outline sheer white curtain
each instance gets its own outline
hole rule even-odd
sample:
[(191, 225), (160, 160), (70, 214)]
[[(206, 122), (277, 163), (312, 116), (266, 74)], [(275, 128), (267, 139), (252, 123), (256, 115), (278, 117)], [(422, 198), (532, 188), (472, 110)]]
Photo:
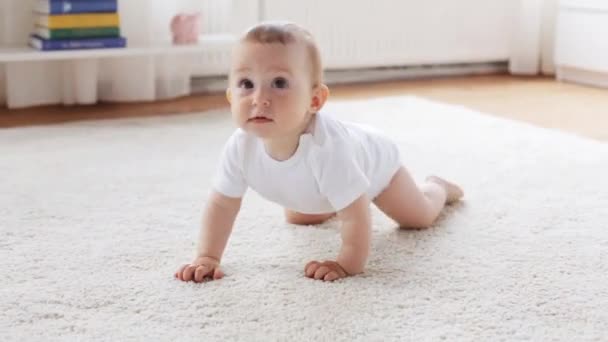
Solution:
[(554, 62), (555, 28), (555, 22), (557, 15), (557, 11), (559, 0), (519, 0), (519, 10), (513, 26), (513, 33), (511, 47), (510, 72), (514, 74), (530, 75), (541, 74), (553, 74), (555, 69)]
[[(165, 99), (190, 94), (190, 62), (191, 56), (166, 55), (150, 57), (134, 57), (115, 59), (103, 59), (98, 66), (98, 95), (100, 100), (111, 101), (133, 101)], [(190, 0), (169, 1), (163, 0), (124, 0), (119, 2), (122, 18), (121, 23), (123, 31), (131, 46), (140, 46), (160, 44), (166, 44), (170, 39), (170, 33), (169, 24), (172, 17), (177, 12), (187, 10)], [(190, 11), (197, 8), (189, 8)]]
[[(25, 5), (17, 0), (0, 0), (0, 46), (5, 45), (15, 45), (21, 43), (26, 40), (22, 37), (28, 33), (22, 24), (15, 24), (18, 23), (22, 23), (26, 20), (31, 20), (30, 7)], [(0, 105), (6, 102), (6, 69), (4, 64), (0, 63)]]
[(0, 106), (5, 103), (6, 103), (6, 89), (5, 85), (6, 79), (5, 74), (4, 67), (1, 63), (0, 65)]
[[(12, 108), (16, 108), (42, 104), (62, 103), (67, 104), (87, 104), (99, 101), (146, 101), (169, 98), (190, 94), (190, 84), (191, 62), (195, 55), (167, 55), (163, 56), (125, 57), (106, 59), (92, 59), (73, 61), (22, 62), (0, 65), (0, 104), (6, 103)], [(167, 43), (170, 39), (169, 23), (172, 16), (179, 11), (193, 12), (201, 9), (201, 2), (193, 0), (119, 0), (122, 33), (128, 40), (128, 45), (135, 46)], [(31, 30), (33, 21), (32, 14), (33, 0), (0, 0), (0, 45), (24, 45)]]

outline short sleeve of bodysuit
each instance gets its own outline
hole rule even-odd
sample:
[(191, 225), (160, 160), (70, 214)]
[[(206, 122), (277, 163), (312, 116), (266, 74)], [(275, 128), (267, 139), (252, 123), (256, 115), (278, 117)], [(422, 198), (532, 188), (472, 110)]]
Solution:
[(228, 197), (239, 198), (243, 196), (247, 189), (247, 184), (243, 176), (243, 161), (241, 149), (239, 145), (239, 133), (235, 132), (228, 140), (225, 145), (221, 154), (220, 161), (213, 184), (214, 189)]

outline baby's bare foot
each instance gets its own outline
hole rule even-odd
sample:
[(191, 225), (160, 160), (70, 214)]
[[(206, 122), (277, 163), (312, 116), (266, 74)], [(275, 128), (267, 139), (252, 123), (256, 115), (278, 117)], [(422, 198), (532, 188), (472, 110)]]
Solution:
[(431, 182), (439, 185), (443, 187), (447, 193), (446, 204), (450, 204), (454, 203), (458, 201), (462, 198), (464, 194), (462, 189), (457, 185), (439, 177), (435, 176), (430, 176), (426, 178), (426, 182)]

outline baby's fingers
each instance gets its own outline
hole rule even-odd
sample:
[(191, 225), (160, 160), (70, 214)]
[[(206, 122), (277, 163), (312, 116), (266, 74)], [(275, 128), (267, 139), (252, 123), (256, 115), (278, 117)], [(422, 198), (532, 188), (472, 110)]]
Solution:
[(182, 275), (182, 280), (185, 281), (189, 281), (194, 279), (194, 275), (196, 268), (196, 266), (192, 265), (186, 265), (188, 266), (184, 268)]
[(329, 267), (325, 266), (320, 266), (316, 271), (314, 274), (314, 279), (319, 280), (321, 280), (331, 271)]
[(184, 280), (183, 277), (184, 270), (189, 266), (191, 266), (188, 264), (184, 264), (186, 265), (181, 266), (177, 272), (175, 273), (175, 277), (182, 281)]
[(333, 281), (338, 279), (341, 277), (335, 271), (331, 271), (325, 275), (323, 279), (325, 281)]
[(216, 267), (213, 274), (213, 279), (216, 280), (223, 278), (225, 274), (224, 273), (219, 267)]
[(318, 261), (312, 261), (308, 263), (307, 263), (305, 267), (305, 276), (310, 278), (313, 277), (318, 268), (319, 268), (320, 264)]
[(212, 276), (214, 272), (214, 268), (212, 266), (206, 265), (199, 265), (195, 267), (194, 281), (197, 282), (202, 282), (206, 276), (207, 277)]

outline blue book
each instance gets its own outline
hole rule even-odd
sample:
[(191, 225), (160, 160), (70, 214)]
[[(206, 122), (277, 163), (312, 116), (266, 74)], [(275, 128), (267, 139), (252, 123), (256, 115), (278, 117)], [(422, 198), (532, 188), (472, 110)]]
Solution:
[(102, 13), (109, 12), (113, 13), (118, 11), (118, 7), (117, 0), (37, 0), (33, 11), (44, 14), (66, 14), (89, 13)]
[(35, 48), (42, 51), (67, 50), (90, 49), (117, 48), (122, 48), (126, 47), (126, 38), (122, 37), (98, 38), (76, 39), (71, 39), (51, 40), (42, 38), (36, 35), (32, 35), (30, 38), (30, 45)]

